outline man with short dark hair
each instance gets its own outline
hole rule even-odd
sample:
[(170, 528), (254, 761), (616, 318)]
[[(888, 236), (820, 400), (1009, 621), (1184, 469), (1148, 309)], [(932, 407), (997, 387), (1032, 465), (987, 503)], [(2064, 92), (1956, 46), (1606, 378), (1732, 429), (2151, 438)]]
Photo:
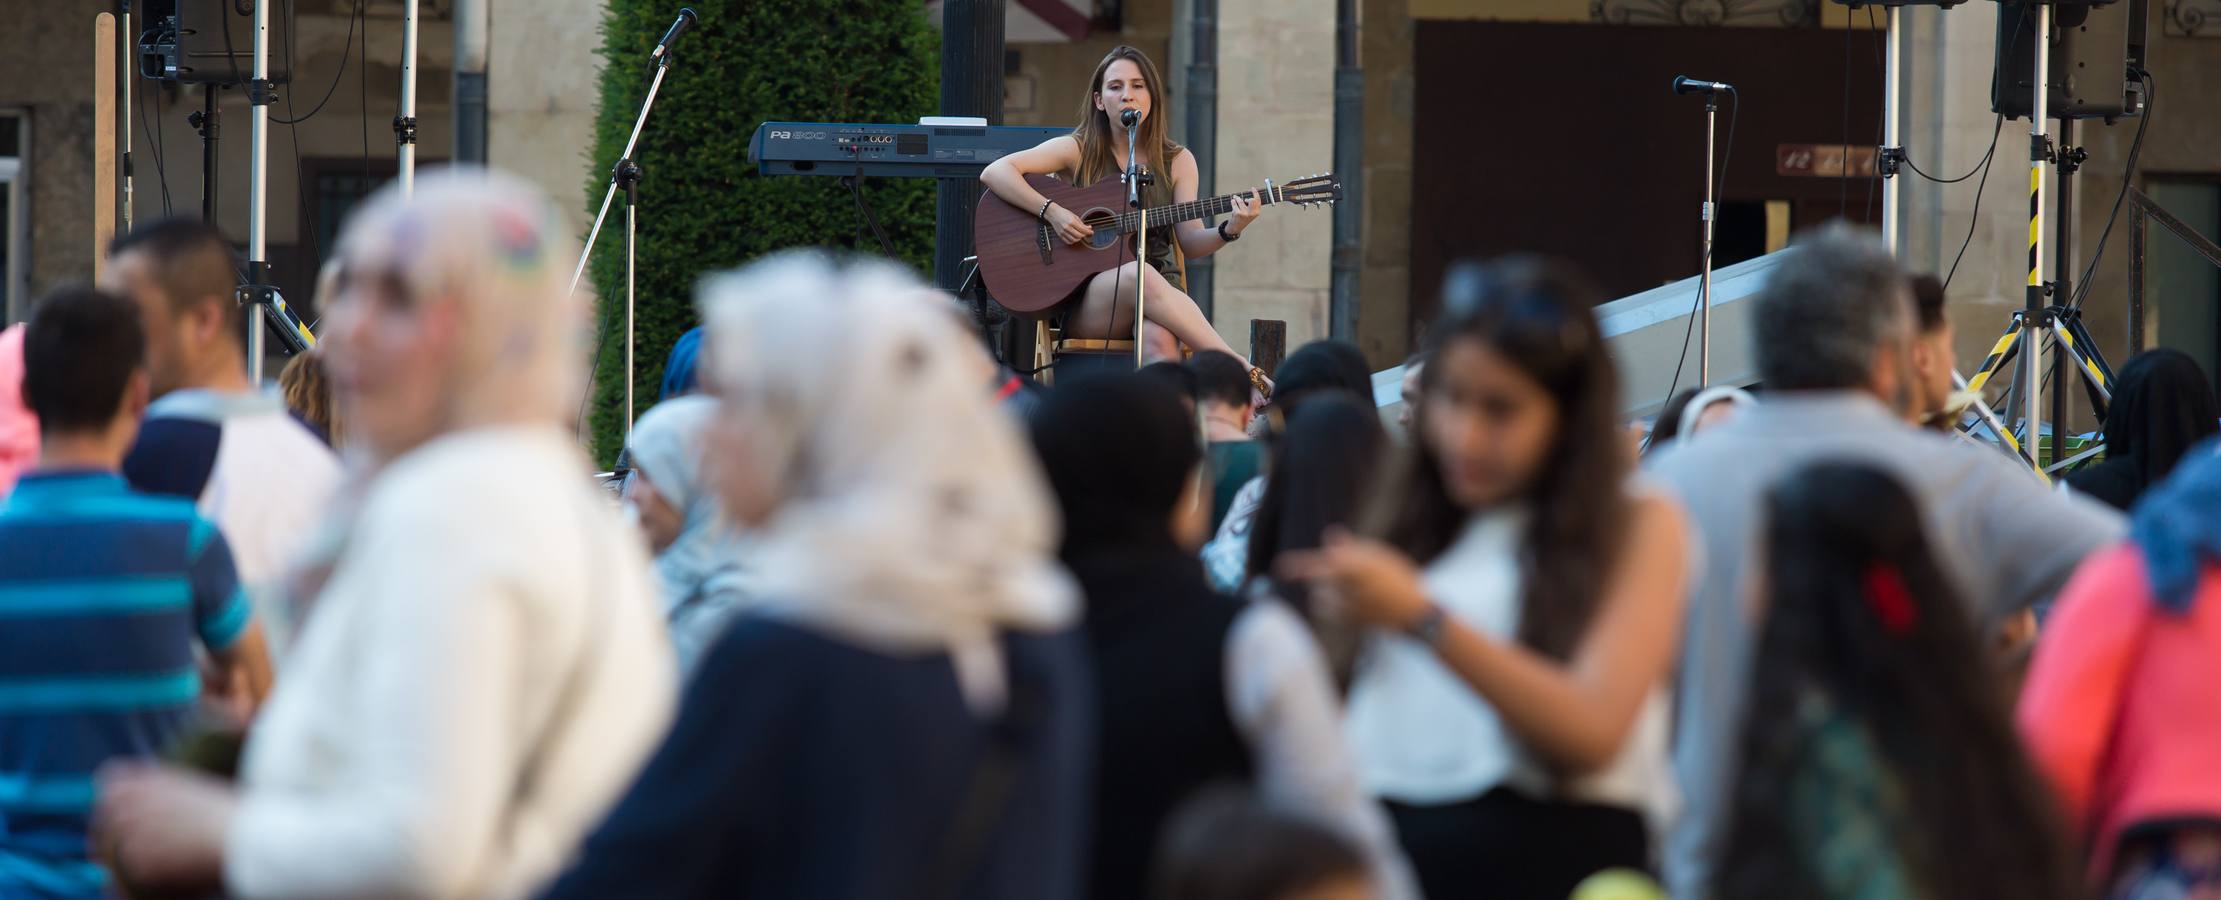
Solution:
[(1676, 442), (1649, 460), (1648, 470), (1678, 494), (1701, 539), (1700, 580), (1692, 586), (1679, 668), (1674, 757), (1687, 806), (1666, 848), (1666, 876), (1673, 897), (1708, 897), (1725, 834), (1749, 668), (1758, 630), (1748, 603), (1760, 575), (1748, 550), (1759, 543), (1763, 497), (1781, 478), (1817, 461), (1848, 460), (1876, 465), (1895, 476), (1920, 503), (1933, 549), (1976, 620), (1994, 628), (2055, 593), (2084, 557), (2123, 535), (2122, 518), (2098, 504), (2049, 490), (2000, 452), (1911, 427), (1900, 418), (1916, 386), (1911, 361), (1916, 319), (1908, 279), (1882, 243), (1866, 231), (1839, 224), (1802, 236), (1753, 301), (1752, 347), (1764, 390), (1759, 405), (1706, 432), (1703, 441)]
[(1910, 283), (1917, 325), (1916, 335), (1911, 348), (1910, 361), (1913, 377), (1912, 402), (1906, 409), (1907, 418), (1915, 424), (1934, 424), (1948, 429), (1951, 417), (1942, 415), (1956, 389), (1954, 375), (1956, 367), (1955, 332), (1945, 312), (1946, 295), (1943, 283), (1931, 274), (1912, 276)]
[(231, 541), (241, 575), (280, 653), (293, 625), (275, 602), (275, 586), (304, 538), (316, 524), (341, 477), (336, 455), (311, 430), (287, 412), (280, 397), (247, 380), (244, 328), (264, 326), (236, 301), (237, 270), (231, 247), (215, 229), (198, 221), (170, 218), (119, 236), (111, 243), (106, 287), (133, 300), (141, 312), (147, 340), (147, 368), (152, 398), (138, 441), (124, 462), (124, 473), (138, 489), (194, 499), (203, 515), (219, 523)]
[(163, 753), (188, 728), (202, 689), (194, 645), (207, 648), (225, 685), (243, 684), (249, 706), (269, 689), (268, 661), (221, 532), (183, 500), (133, 491), (118, 472), (150, 393), (139, 312), (129, 301), (85, 288), (53, 293), (39, 305), (24, 337), (23, 399), (40, 421), (40, 458), (0, 509), (0, 698), (0, 897), (106, 897), (107, 878), (86, 852), (94, 772), (106, 759)]
[(1236, 494), (1253, 478), (1258, 476), (1263, 466), (1261, 445), (1250, 437), (1249, 429), (1255, 413), (1247, 367), (1234, 357), (1218, 351), (1199, 351), (1188, 360), (1187, 367), (1194, 373), (1197, 385), (1198, 413), (1203, 419), (1210, 472), (1213, 479), (1210, 529), (1214, 534), (1225, 518)]

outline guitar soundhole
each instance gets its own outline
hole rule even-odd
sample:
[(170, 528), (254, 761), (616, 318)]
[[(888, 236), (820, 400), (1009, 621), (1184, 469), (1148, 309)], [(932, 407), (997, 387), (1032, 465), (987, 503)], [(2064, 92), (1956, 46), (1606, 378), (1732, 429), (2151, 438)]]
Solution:
[(1113, 211), (1097, 206), (1085, 212), (1081, 219), (1096, 231), (1088, 240), (1088, 244), (1091, 249), (1107, 249), (1114, 246), (1119, 237), (1114, 231), (1117, 216)]

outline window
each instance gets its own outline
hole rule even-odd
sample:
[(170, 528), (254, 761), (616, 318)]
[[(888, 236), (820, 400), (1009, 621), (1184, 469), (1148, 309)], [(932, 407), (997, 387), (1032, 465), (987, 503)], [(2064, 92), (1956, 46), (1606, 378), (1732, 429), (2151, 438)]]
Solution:
[(29, 125), (27, 112), (0, 109), (0, 323), (19, 319), (26, 311), (29, 269), (27, 210), (23, 201), (28, 175), (26, 163), (29, 145)]
[(393, 176), (390, 162), (386, 171), (373, 175), (366, 175), (359, 171), (325, 170), (314, 174), (315, 243), (319, 256), (315, 262), (318, 267), (331, 256), (341, 228), (351, 213), (373, 192)]
[[(2221, 373), (2221, 271), (2156, 222), (2147, 222), (2145, 310), (2147, 332), (2155, 345), (2179, 349), (2194, 358), (2210, 377)], [(2151, 179), (2146, 186), (2147, 194), (2160, 205), (2207, 238), (2221, 237), (2221, 182), (2186, 179)]]

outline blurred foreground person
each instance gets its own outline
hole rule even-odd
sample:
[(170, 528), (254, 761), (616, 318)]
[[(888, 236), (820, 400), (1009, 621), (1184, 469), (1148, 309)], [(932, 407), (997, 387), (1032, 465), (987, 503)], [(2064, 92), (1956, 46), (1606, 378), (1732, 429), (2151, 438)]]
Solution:
[(674, 677), (644, 552), (586, 477), (591, 470), (566, 428), (582, 386), (583, 306), (567, 289), (573, 229), (532, 186), (500, 173), (458, 167), (420, 176), (412, 199), (390, 185), (372, 197), (343, 233), (341, 291), (327, 318), (326, 350), (356, 454), (334, 541), (320, 548), (322, 585), (279, 689), (249, 736), (237, 787), (180, 770), (124, 767), (103, 774), (97, 830), (127, 883), (159, 889), (200, 889), (241, 898), (360, 897), (500, 898), (527, 895), (555, 874), (634, 774), (668, 721)]
[(1678, 440), (1684, 440), (1723, 424), (1757, 402), (1749, 392), (1730, 386), (1715, 386), (1708, 388), (1686, 388), (1669, 400), (1656, 419), (1650, 434), (1646, 452), (1656, 452)]
[(1167, 824), (1155, 854), (1153, 900), (1374, 900), (1387, 896), (1374, 884), (1363, 854), (1344, 836), (1310, 818), (1241, 789), (1222, 787), (1206, 791), (1180, 807)]
[(1362, 629), (1338, 605), (1299, 582), (1274, 577), (1274, 569), (1283, 554), (1316, 549), (1330, 531), (1354, 529), (1365, 501), (1379, 485), (1378, 475), (1388, 455), (1389, 442), (1374, 408), (1351, 396), (1316, 397), (1288, 419), (1285, 433), (1276, 444), (1266, 488), (1249, 538), (1247, 590), (1285, 601), (1303, 617), (1324, 651), (1338, 688), (1347, 689), (1362, 638)]
[(714, 397), (686, 395), (658, 403), (639, 418), (630, 437), (631, 473), (625, 486), (625, 497), (635, 510), (653, 553), (662, 604), (682, 677), (691, 673), (708, 647), (713, 644), (753, 594), (741, 559), (746, 548), (737, 527), (723, 516), (708, 474), (709, 435), (719, 407)]
[(846, 263), (803, 251), (777, 255), (704, 283), (705, 387), (721, 404), (711, 431), (712, 482), (734, 523), (749, 529), (760, 600), (709, 649), (690, 682), (673, 732), (549, 897), (1072, 900), (1081, 894), (1094, 715), (1076, 591), (1051, 558), (1058, 534), (1053, 506), (1017, 428), (979, 385), (978, 346), (907, 271), (872, 260)]
[(1444, 285), (1443, 318), (1433, 325), (1415, 439), (1379, 501), (1373, 538), (1332, 532), (1319, 550), (1282, 553), (1279, 574), (1330, 592), (1357, 618), (1380, 629), (1360, 660), (1350, 694), (1348, 724), (1367, 786), (1385, 799), (1428, 897), (1564, 898), (1585, 878), (1610, 868), (1646, 869), (1674, 799), (1667, 763), (1668, 689), (1686, 584), (1687, 536), (1674, 502), (1632, 483), (1618, 419), (1617, 377), (1591, 310), (1597, 298), (1584, 281), (1551, 264), (1516, 258), (1454, 268)]
[(84, 289), (64, 289), (42, 300), (23, 334), (23, 398), (41, 422), (39, 459), (0, 508), (0, 665), (7, 685), (0, 693), (0, 898), (94, 898), (108, 896), (107, 874), (87, 856), (95, 769), (114, 758), (146, 758), (167, 752), (196, 725), (196, 703), (203, 689), (195, 649), (212, 656), (219, 685), (245, 682), (248, 708), (269, 688), (268, 660), (222, 535), (185, 500), (134, 491), (119, 473), (147, 402), (144, 338), (137, 308), (125, 299)]
[(1107, 375), (1076, 380), (1053, 393), (1033, 418), (1033, 437), (1067, 523), (1062, 555), (1086, 596), (1086, 631), (1096, 664), (1101, 730), (1098, 743), (1092, 891), (1095, 900), (1122, 900), (1144, 894), (1151, 852), (1176, 808), (1199, 790), (1216, 782), (1252, 783), (1261, 794), (1311, 816), (1367, 850), (1384, 885), (1409, 882), (1386, 821), (1361, 784), (1340, 725), (1340, 705), (1318, 649), (1289, 607), (1274, 601), (1247, 603), (1211, 590), (1193, 553), (1201, 538), (1202, 452), (1173, 395), (1160, 384), (1140, 376)]
[(249, 323), (262, 328), (260, 313), (236, 299), (239, 267), (232, 247), (218, 230), (200, 221), (181, 217), (145, 224), (112, 240), (102, 285), (137, 302), (147, 334), (147, 363), (153, 399), (123, 472), (137, 489), (189, 498), (226, 533), (250, 598), (268, 629), (273, 652), (282, 669), (299, 625), (279, 598), (286, 573), (300, 557), (343, 479), (339, 461), (328, 445), (287, 410), (281, 397), (248, 380), (245, 339)]
[(2080, 894), (2051, 803), (2012, 730), (1994, 659), (1934, 557), (1912, 498), (1894, 478), (1864, 465), (1829, 462), (1785, 476), (1768, 495), (1760, 635), (1750, 682), (1754, 685), (1741, 733), (1735, 793), (1715, 897), (1721, 900), (1907, 898), (2069, 900)]
[(1675, 763), (1689, 805), (1671, 838), (1666, 875), (1674, 897), (1709, 896), (1738, 772), (1735, 760), (1758, 628), (1750, 607), (1759, 568), (1750, 551), (1763, 533), (1765, 495), (1787, 474), (1818, 460), (1852, 458), (1879, 466), (1913, 495), (1945, 576), (1983, 635), (2053, 594), (2083, 557), (2121, 534), (2121, 518), (2098, 504), (2049, 490), (2003, 453), (1909, 425), (1901, 418), (1912, 392), (1915, 319), (1908, 280), (1889, 250), (1870, 232), (1838, 224), (1801, 235), (1753, 302), (1752, 348), (1765, 393), (1758, 405), (1694, 441), (1680, 442), (1649, 459), (1648, 470), (1679, 493), (1700, 536), (1699, 583), (1691, 597), (1676, 700)]
[(23, 325), (0, 328), (0, 497), (6, 497), (21, 472), (34, 466), (38, 451), (38, 427), (36, 418), (22, 401), (21, 387), (23, 372)]
[(2192, 357), (2178, 350), (2157, 347), (2132, 357), (2119, 370), (2104, 423), (2106, 460), (2070, 474), (2065, 481), (2071, 489), (2124, 511), (2130, 510), (2146, 491), (2160, 484), (2194, 446), (2221, 431), (2220, 413), (2209, 378)]
[(2221, 723), (2221, 558), (2221, 459), (2210, 441), (2185, 456), (2182, 465), (2136, 508), (2127, 543), (2092, 558), (2061, 594), (2037, 648), (2018, 711), (2019, 726), (2040, 766), (2056, 787), (2070, 819), (2090, 855), (2088, 870), (2109, 897), (2142, 900), (2211, 896), (2221, 891)]

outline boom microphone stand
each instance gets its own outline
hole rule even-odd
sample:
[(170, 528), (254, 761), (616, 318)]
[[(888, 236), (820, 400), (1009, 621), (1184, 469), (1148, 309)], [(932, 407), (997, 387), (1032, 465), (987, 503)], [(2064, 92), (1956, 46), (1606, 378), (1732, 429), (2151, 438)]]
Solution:
[(655, 70), (635, 123), (617, 162), (613, 167), (610, 182), (575, 269), (571, 289), (575, 291), (590, 258), (609, 209), (622, 185), (627, 195), (626, 262), (625, 289), (626, 295), (625, 354), (626, 359), (624, 432), (628, 442), (633, 426), (635, 374), (632, 362), (635, 348), (634, 297), (635, 268), (634, 251), (636, 186), (641, 173), (632, 155), (673, 58), (668, 49), (672, 42), (698, 19), (691, 8), (681, 8), (677, 20), (650, 54)]

